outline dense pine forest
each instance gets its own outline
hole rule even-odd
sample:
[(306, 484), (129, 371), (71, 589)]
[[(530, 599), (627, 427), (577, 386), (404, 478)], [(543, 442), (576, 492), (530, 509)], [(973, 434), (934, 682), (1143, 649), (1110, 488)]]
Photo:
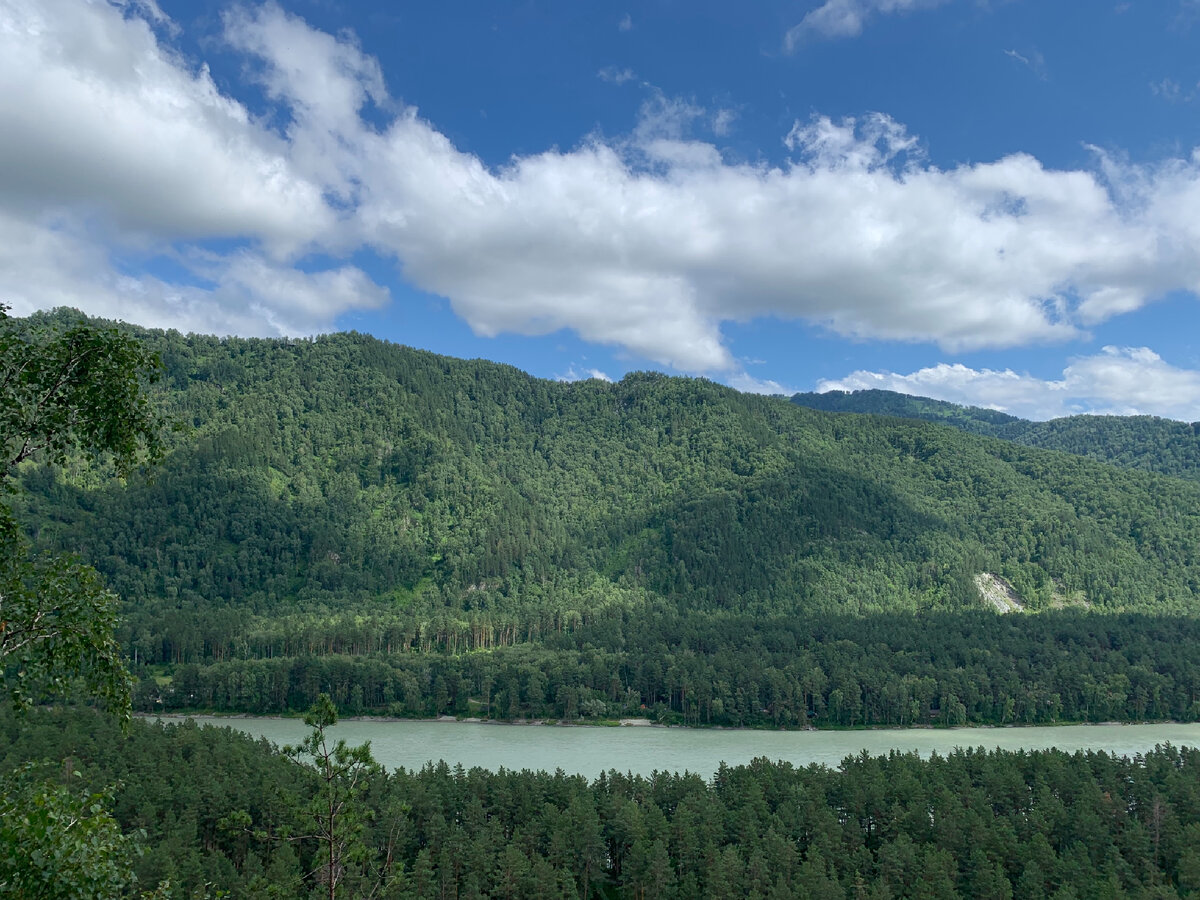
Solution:
[[(1200, 484), (919, 422), (818, 412), (781, 399), (741, 394), (707, 381), (638, 373), (619, 381), (545, 382), (500, 364), (444, 358), (351, 333), (303, 341), (227, 339), (128, 329), (164, 362), (154, 397), (175, 427), (163, 463), (122, 483), (79, 458), (57, 468), (24, 465), (17, 512), (39, 548), (79, 553), (123, 600), (120, 638), (137, 678), (138, 707), (259, 712), (302, 711), (325, 691), (346, 711), (411, 716), (442, 714), (583, 719), (638, 714), (678, 723), (770, 726), (1006, 722), (1199, 717), (1200, 641), (1191, 640), (1200, 603)], [(983, 572), (1010, 589), (1020, 612), (1001, 617), (980, 597)]]
[[(710, 777), (679, 773), (631, 776), (613, 770), (592, 781), (559, 773), (451, 769), (443, 763), (389, 774), (366, 766), (338, 878), (346, 896), (393, 898), (820, 898), (824, 900), (901, 898), (1131, 898), (1176, 898), (1200, 895), (1200, 750), (1161, 747), (1131, 760), (1098, 753), (963, 751), (923, 760), (911, 754), (849, 757), (836, 769), (757, 760), (748, 766), (722, 767)], [(231, 729), (137, 722), (126, 737), (112, 721), (85, 711), (39, 711), (20, 722), (0, 716), (0, 772), (41, 757), (58, 761), (28, 773), (68, 779), (74, 790), (99, 790), (120, 783), (111, 818), (142, 850), (119, 875), (143, 887), (169, 884), (172, 895), (301, 898), (324, 894), (322, 845), (313, 832), (311, 807), (325, 789), (320, 770), (302, 766)]]

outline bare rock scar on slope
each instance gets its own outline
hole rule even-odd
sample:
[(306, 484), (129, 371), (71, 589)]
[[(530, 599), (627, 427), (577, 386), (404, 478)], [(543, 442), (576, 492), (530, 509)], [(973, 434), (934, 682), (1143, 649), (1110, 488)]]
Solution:
[(995, 574), (983, 572), (974, 576), (974, 582), (983, 600), (992, 605), (999, 613), (1018, 612), (1025, 611), (1025, 603), (1007, 580)]

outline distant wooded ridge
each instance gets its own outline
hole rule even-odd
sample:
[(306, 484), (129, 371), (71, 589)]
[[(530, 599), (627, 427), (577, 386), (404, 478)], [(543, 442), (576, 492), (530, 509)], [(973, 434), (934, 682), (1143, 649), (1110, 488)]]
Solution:
[(1084, 456), (1126, 468), (1138, 469), (1200, 481), (1200, 422), (1186, 423), (1152, 416), (1078, 415), (1042, 421), (1031, 421), (986, 408), (959, 405), (943, 401), (885, 390), (866, 389), (851, 392), (797, 393), (790, 398), (794, 403), (816, 410), (871, 414), (926, 421), (955, 427), (971, 433), (999, 438), (1030, 446), (1056, 450)]

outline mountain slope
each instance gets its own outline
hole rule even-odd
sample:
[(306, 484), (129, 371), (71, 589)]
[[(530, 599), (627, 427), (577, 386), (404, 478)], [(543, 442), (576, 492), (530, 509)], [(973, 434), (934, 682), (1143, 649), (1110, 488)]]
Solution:
[(619, 382), (548, 383), (491, 362), (450, 360), (351, 333), (298, 342), (206, 338), (147, 332), (167, 364), (166, 404), (193, 429), (151, 480), (92, 490), (82, 471), (70, 481), (30, 472), (28, 519), (43, 544), (77, 550), (100, 567), (121, 594), (140, 608), (237, 607), (261, 611), (389, 597), (403, 606), (419, 595), (445, 608), (540, 606), (594, 588), (663, 596), (688, 609), (731, 608), (776, 612), (970, 606), (978, 600), (972, 578), (983, 570), (1005, 576), (1034, 608), (1050, 604), (1055, 593), (1081, 591), (1093, 604), (1111, 608), (1194, 608), (1198, 572), (1200, 488), (910, 421), (846, 418), (737, 392), (705, 381), (636, 373)]

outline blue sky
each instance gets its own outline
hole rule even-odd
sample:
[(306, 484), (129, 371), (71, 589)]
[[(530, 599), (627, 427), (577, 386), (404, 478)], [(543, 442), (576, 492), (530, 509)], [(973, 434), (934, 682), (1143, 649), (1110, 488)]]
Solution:
[(310, 334), (350, 328), (449, 355), (498, 359), (546, 378), (618, 377), (635, 368), (699, 375), (756, 392), (882, 387), (993, 407), (1036, 418), (1090, 411), (1200, 417), (1200, 1), (1049, 3), (1017, 0), (801, 0), (789, 3), (443, 3), (0, 0), (0, 299), (19, 313), (61, 305), (153, 326), (222, 334)]

